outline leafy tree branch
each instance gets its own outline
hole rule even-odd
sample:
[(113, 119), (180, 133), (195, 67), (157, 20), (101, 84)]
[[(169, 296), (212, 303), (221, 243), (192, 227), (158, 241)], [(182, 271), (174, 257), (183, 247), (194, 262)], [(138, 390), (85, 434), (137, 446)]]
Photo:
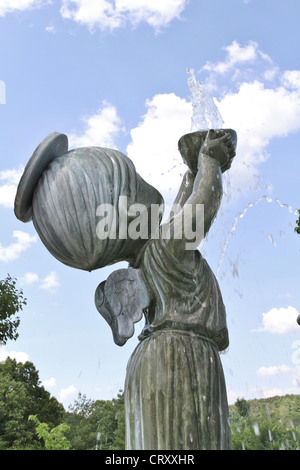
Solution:
[(6, 343), (8, 339), (12, 340), (16, 340), (19, 336), (17, 329), (20, 323), (20, 318), (16, 315), (23, 307), (27, 302), (23, 294), (23, 290), (17, 290), (16, 285), (16, 280), (8, 274), (5, 280), (0, 280), (0, 343)]

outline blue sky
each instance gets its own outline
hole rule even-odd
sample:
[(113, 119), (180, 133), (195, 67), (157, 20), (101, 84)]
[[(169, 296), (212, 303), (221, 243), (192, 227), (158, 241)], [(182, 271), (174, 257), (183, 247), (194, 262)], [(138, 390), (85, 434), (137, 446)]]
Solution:
[(219, 215), (201, 249), (218, 278), (226, 306), (230, 340), (229, 349), (222, 356), (230, 404), (242, 396), (248, 399), (300, 392), (300, 329), (295, 320), (300, 311), (299, 276), (300, 237), (293, 231), (297, 217), (295, 211), (300, 207), (299, 176), (300, 100), (299, 4), (298, 0), (159, 0), (73, 0), (0, 0), (0, 128), (1, 142), (0, 177), (0, 266), (1, 280), (9, 273), (17, 278), (29, 302), (22, 313), (18, 341), (8, 343), (0, 352), (2, 360), (8, 355), (34, 363), (46, 388), (67, 407), (81, 392), (94, 399), (111, 399), (123, 387), (127, 362), (138, 341), (136, 337), (143, 326), (142, 322), (136, 326), (136, 335), (122, 348), (114, 345), (110, 329), (94, 307), (94, 293), (97, 286), (119, 265), (88, 273), (69, 268), (61, 264), (49, 254), (38, 238), (32, 224), (23, 224), (15, 218), (13, 210), (14, 195), (22, 170), (36, 147), (48, 133), (58, 131), (68, 135), (71, 148), (88, 145), (108, 146), (126, 153), (134, 162), (139, 173), (162, 192), (169, 204), (180, 182), (183, 166), (176, 146), (180, 137), (190, 131), (192, 110), (186, 67), (194, 68), (197, 79), (208, 86), (217, 103), (226, 127), (233, 127), (238, 133), (237, 157), (225, 182), (226, 192)]

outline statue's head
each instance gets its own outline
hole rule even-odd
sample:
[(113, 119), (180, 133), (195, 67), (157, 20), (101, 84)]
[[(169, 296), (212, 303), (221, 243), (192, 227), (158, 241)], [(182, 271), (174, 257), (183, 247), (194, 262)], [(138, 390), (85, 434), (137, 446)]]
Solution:
[[(124, 223), (130, 224), (130, 208), (135, 204), (141, 204), (149, 213), (153, 204), (160, 206), (163, 202), (162, 196), (156, 189), (144, 181), (136, 171), (133, 162), (123, 154), (115, 150), (95, 147), (81, 148), (68, 151), (68, 141), (65, 135), (58, 133), (52, 133), (39, 145), (27, 165), (19, 184), (15, 202), (15, 213), (18, 219), (24, 222), (32, 221), (42, 241), (53, 256), (68, 266), (90, 271), (123, 260), (130, 260), (144, 240), (132, 238), (124, 235)], [(120, 218), (123, 225), (120, 230)], [(101, 228), (106, 231), (100, 233)]]

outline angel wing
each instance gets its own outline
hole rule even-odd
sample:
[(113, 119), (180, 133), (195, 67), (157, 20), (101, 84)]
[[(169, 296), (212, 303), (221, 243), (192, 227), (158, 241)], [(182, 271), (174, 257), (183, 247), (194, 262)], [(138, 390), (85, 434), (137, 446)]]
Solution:
[(109, 324), (112, 330), (114, 341), (117, 345), (122, 346), (134, 333), (134, 323), (140, 321), (143, 315), (143, 310), (150, 305), (150, 295), (143, 279), (141, 270), (132, 268), (115, 270), (105, 281), (100, 283), (97, 288), (95, 294), (95, 303), (96, 307), (99, 312)]

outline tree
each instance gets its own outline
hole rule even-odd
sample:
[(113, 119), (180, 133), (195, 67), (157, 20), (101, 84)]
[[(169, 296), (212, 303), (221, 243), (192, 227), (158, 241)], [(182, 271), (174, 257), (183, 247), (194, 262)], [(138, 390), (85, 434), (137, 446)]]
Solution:
[(250, 410), (250, 406), (248, 402), (243, 398), (238, 398), (235, 403), (237, 410), (240, 415), (241, 416), (246, 418), (249, 414)]
[(45, 450), (70, 450), (70, 444), (66, 438), (64, 434), (71, 428), (64, 423), (62, 423), (54, 428), (50, 430), (48, 424), (40, 422), (36, 415), (30, 415), (28, 418), (29, 421), (33, 421), (36, 425), (36, 432), (39, 438), (43, 439), (45, 446)]
[(24, 364), (18, 363), (14, 360), (8, 358), (5, 362), (0, 364), (0, 440), (6, 448), (16, 448), (41, 445), (41, 443), (36, 436), (33, 422), (28, 422), (28, 415), (37, 415), (40, 421), (45, 422), (52, 428), (60, 424), (63, 420), (65, 416), (65, 411), (62, 405), (43, 388), (40, 384), (38, 372), (32, 363), (28, 361)]
[(20, 322), (20, 318), (16, 315), (23, 307), (27, 302), (23, 295), (23, 291), (21, 290), (18, 291), (16, 287), (16, 280), (9, 275), (7, 275), (6, 279), (0, 281), (0, 343), (6, 343), (8, 339), (12, 340), (16, 340), (19, 335), (17, 332)]
[(97, 417), (94, 411), (94, 401), (87, 398), (85, 394), (79, 393), (77, 399), (75, 399), (74, 404), (69, 406), (69, 410), (65, 420), (70, 427), (70, 431), (66, 434), (71, 444), (72, 449), (81, 450), (90, 450), (95, 449), (96, 444), (97, 424)]
[(117, 424), (116, 428), (114, 432), (114, 440), (110, 448), (110, 449), (119, 450), (124, 450), (125, 448), (125, 412), (124, 393), (120, 392), (117, 396), (116, 404), (117, 408), (116, 418), (117, 422)]
[(119, 393), (116, 399), (111, 400), (100, 400), (94, 401), (89, 399), (84, 395), (79, 393), (78, 398), (70, 408), (65, 421), (70, 426), (70, 430), (67, 436), (71, 443), (72, 449), (81, 450), (90, 450), (94, 449), (103, 450), (110, 450), (108, 449), (120, 450), (125, 449), (125, 422), (124, 397), (122, 393)]
[(32, 402), (26, 391), (25, 385), (20, 382), (16, 382), (13, 378), (8, 375), (0, 374), (0, 439), (4, 448), (21, 447), (25, 446), (29, 444), (34, 445), (38, 444), (37, 439), (35, 439), (33, 427), (27, 423), (27, 409), (32, 407)]
[(125, 449), (125, 415), (124, 394), (120, 392), (112, 401), (96, 401), (95, 408), (98, 407), (98, 438), (97, 449), (102, 450), (108, 449), (111, 450), (121, 450)]
[[(238, 399), (234, 406), (230, 406), (230, 421), (231, 425), (233, 450), (294, 450), (299, 448), (300, 433), (297, 427), (297, 421), (293, 422), (291, 418), (294, 414), (294, 410), (299, 410), (298, 406), (299, 400), (298, 395), (290, 399), (287, 395), (286, 397), (272, 397), (267, 400), (252, 400), (250, 403), (245, 401), (248, 406), (248, 413), (243, 399)], [(299, 416), (299, 411), (297, 411), (296, 420)], [(291, 408), (290, 412), (287, 408), (289, 404)]]

